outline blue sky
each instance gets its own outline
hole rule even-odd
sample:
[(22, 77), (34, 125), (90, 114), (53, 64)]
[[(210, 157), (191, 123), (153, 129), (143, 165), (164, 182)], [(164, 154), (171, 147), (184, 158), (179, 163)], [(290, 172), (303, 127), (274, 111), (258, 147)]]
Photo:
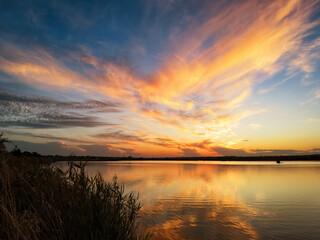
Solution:
[(0, 11), (0, 129), (24, 150), (37, 151), (43, 154), (60, 154), (67, 155), (73, 152), (79, 155), (124, 156), (175, 156), (222, 155), (291, 154), (318, 153), (320, 146), (320, 110), (319, 58), (320, 54), (319, 1), (300, 1), (296, 0), (276, 1), (192, 1), (164, 0), (155, 1), (2, 1)]

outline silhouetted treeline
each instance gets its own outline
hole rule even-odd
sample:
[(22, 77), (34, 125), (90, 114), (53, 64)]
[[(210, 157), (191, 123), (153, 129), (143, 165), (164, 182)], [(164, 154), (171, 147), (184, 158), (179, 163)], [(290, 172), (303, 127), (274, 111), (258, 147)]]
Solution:
[(320, 154), (314, 154), (312, 155), (294, 155), (272, 156), (232, 156), (210, 157), (164, 157), (154, 158), (134, 157), (128, 156), (130, 157), (105, 157), (83, 156), (46, 156), (52, 158), (53, 161), (71, 161), (69, 160), (76, 161), (320, 161)]

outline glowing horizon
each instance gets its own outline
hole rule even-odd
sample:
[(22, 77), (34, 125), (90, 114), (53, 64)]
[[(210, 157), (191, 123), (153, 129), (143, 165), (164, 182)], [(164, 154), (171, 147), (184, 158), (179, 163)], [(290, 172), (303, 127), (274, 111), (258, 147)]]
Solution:
[(81, 0), (75, 5), (69, 2), (57, 3), (7, 3), (1, 8), (0, 27), (0, 102), (1, 108), (0, 129), (24, 150), (66, 155), (73, 152), (79, 155), (122, 156), (190, 156), (306, 154), (320, 152), (320, 63), (319, 1), (260, 1), (205, 1), (200, 4), (192, 1), (140, 1), (134, 4), (129, 2), (91, 5)]

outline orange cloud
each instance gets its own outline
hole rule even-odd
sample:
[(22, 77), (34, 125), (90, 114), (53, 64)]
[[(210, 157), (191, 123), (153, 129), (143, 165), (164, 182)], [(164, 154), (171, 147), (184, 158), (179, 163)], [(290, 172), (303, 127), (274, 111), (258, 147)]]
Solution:
[[(209, 5), (201, 20), (195, 18), (193, 24), (177, 32), (172, 32), (167, 47), (169, 53), (157, 70), (147, 76), (137, 73), (128, 66), (110, 61), (103, 61), (87, 52), (82, 57), (68, 56), (73, 60), (89, 65), (83, 69), (83, 73), (77, 72), (44, 50), (39, 48), (24, 50), (7, 42), (5, 48), (12, 58), (0, 57), (0, 70), (16, 77), (18, 80), (36, 87), (71, 91), (75, 90), (89, 96), (119, 99), (126, 104), (128, 117), (142, 114), (146, 122), (155, 120), (164, 125), (173, 127), (182, 132), (186, 131), (201, 140), (211, 138), (221, 142), (225, 141), (231, 144), (237, 140), (232, 131), (234, 124), (245, 117), (265, 111), (265, 109), (258, 109), (238, 110), (250, 96), (255, 86), (281, 70), (292, 68), (307, 72), (313, 71), (312, 64), (306, 59), (306, 52), (311, 52), (313, 48), (319, 47), (319, 39), (304, 48), (303, 38), (307, 36), (310, 29), (318, 24), (318, 22), (308, 22), (317, 1), (286, 0), (268, 1), (250, 1), (237, 2), (217, 12), (214, 7)], [(134, 144), (133, 139), (126, 139), (128, 144)]]
[[(213, 91), (220, 87), (224, 95), (224, 88), (228, 88), (227, 95), (247, 91), (255, 82), (255, 74), (260, 73), (273, 74), (282, 67), (278, 61), (286, 54), (297, 52), (306, 33), (314, 24), (307, 23), (312, 10), (313, 4), (307, 4), (301, 1), (274, 1), (265, 6), (265, 4), (258, 5), (251, 1), (248, 1), (239, 7), (232, 6), (217, 16), (210, 18), (201, 25), (197, 26), (182, 35), (185, 40), (190, 36), (197, 36), (185, 41), (177, 37), (179, 44), (173, 52), (179, 52), (179, 60), (175, 57), (166, 60), (163, 67), (154, 76), (153, 82), (140, 90), (142, 96), (157, 102), (165, 102), (174, 106), (178, 105), (175, 99), (198, 91), (203, 92), (204, 87)], [(219, 35), (214, 43), (203, 51), (200, 47), (214, 34), (216, 30), (222, 26), (226, 27), (226, 31), (219, 29)], [(247, 18), (251, 20), (244, 28), (242, 21)], [(242, 87), (237, 83), (246, 77), (246, 84), (241, 83)], [(227, 11), (229, 16), (224, 20)], [(232, 23), (232, 31), (228, 29)], [(250, 94), (246, 94), (240, 102)]]

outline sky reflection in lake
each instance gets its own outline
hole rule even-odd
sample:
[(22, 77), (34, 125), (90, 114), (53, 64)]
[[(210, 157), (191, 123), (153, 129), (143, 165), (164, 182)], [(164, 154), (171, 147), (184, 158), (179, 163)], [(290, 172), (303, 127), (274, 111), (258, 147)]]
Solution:
[(100, 172), (105, 179), (110, 179), (116, 174), (120, 182), (125, 184), (126, 190), (130, 191), (139, 192), (143, 207), (141, 211), (141, 225), (153, 233), (153, 239), (320, 239), (320, 164), (303, 165), (294, 163), (277, 165), (273, 163), (250, 165), (243, 163), (239, 165), (228, 164), (196, 163), (135, 162), (127, 163), (89, 163), (87, 169), (90, 174)]

